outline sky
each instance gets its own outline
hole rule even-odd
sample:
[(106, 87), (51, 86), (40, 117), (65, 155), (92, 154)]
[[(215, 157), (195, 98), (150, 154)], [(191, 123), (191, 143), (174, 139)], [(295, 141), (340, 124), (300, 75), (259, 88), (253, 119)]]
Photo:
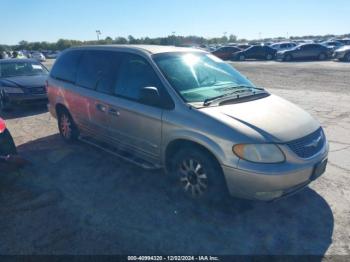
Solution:
[(98, 0), (0, 0), (1, 13), (0, 34), (0, 44), (16, 44), (22, 40), (55, 42), (59, 39), (93, 40), (97, 38), (95, 30), (102, 30), (101, 38), (133, 35), (135, 37), (161, 37), (171, 35), (173, 31), (178, 35), (194, 35), (208, 37), (222, 37), (225, 31), (228, 35), (233, 34), (240, 38), (255, 39), (281, 36), (285, 37), (292, 36), (333, 34), (345, 34), (350, 33), (350, 0), (344, 0)]

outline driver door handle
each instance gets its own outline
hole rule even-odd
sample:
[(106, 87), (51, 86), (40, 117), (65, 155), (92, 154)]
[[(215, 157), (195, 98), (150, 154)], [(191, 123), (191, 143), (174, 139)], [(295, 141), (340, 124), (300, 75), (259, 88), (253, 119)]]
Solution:
[(106, 106), (102, 104), (96, 104), (96, 109), (102, 112), (106, 112), (107, 110), (107, 106)]
[(116, 117), (120, 116), (120, 112), (116, 109), (110, 108), (109, 110), (109, 114), (114, 116), (118, 116)]

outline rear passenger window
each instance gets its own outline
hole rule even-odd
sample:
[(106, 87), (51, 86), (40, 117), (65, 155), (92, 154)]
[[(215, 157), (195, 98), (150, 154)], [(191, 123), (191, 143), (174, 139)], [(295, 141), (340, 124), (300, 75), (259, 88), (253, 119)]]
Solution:
[(119, 77), (117, 81), (117, 86), (115, 92), (117, 95), (134, 100), (139, 100), (140, 96), (140, 90), (145, 87), (155, 87), (160, 88), (161, 86), (160, 81), (153, 69), (147, 61), (143, 58), (139, 56), (130, 54), (124, 54), (123, 62), (120, 69), (120, 73)]
[(103, 93), (111, 94), (113, 93), (114, 85), (118, 71), (119, 61), (120, 61), (118, 53), (109, 51), (89, 50), (90, 51), (85, 51), (81, 59), (80, 65), (78, 71), (76, 84), (80, 86), (86, 88), (96, 90)]
[(73, 50), (67, 52), (63, 54), (58, 58), (51, 71), (50, 75), (54, 78), (65, 81), (73, 83), (75, 82), (76, 78), (77, 69), (80, 58), (82, 54), (82, 51), (78, 50)]

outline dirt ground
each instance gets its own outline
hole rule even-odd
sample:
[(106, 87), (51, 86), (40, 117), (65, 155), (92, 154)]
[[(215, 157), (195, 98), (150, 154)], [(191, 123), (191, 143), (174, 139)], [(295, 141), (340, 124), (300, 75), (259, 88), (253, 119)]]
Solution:
[(32, 165), (17, 174), (1, 174), (0, 185), (0, 254), (7, 254), (210, 254), (277, 254), (350, 255), (350, 64), (329, 61), (323, 62), (283, 63), (275, 62), (238, 62), (232, 64), (258, 85), (299, 105), (316, 117), (324, 127), (330, 143), (329, 165), (325, 174), (297, 195), (272, 203), (268, 203), (229, 199), (218, 205), (202, 204), (195, 201), (189, 201), (173, 189), (172, 182), (161, 172), (147, 172), (85, 144), (66, 145), (59, 137), (56, 122), (43, 107), (18, 109), (9, 114), (1, 115), (6, 121), (21, 154), (31, 161)]

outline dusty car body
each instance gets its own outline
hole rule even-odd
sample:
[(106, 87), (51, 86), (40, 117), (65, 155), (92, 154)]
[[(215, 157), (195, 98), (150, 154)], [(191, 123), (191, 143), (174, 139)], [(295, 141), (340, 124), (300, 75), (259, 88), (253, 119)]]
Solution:
[(227, 190), (233, 196), (261, 200), (272, 200), (295, 193), (323, 174), (327, 165), (328, 143), (320, 124), (307, 113), (295, 105), (256, 86), (229, 65), (207, 52), (186, 48), (154, 46), (91, 46), (70, 49), (62, 53), (54, 65), (48, 80), (49, 109), (52, 115), (58, 119), (58, 125), (62, 138), (68, 142), (78, 139), (110, 152), (145, 168), (164, 168), (166, 172), (177, 178), (184, 191), (194, 197), (214, 197)]
[(48, 73), (47, 69), (37, 61), (29, 59), (5, 59), (0, 61), (0, 110), (7, 110), (16, 104), (23, 103), (38, 103), (47, 102), (47, 96), (45, 87), (45, 83)]

